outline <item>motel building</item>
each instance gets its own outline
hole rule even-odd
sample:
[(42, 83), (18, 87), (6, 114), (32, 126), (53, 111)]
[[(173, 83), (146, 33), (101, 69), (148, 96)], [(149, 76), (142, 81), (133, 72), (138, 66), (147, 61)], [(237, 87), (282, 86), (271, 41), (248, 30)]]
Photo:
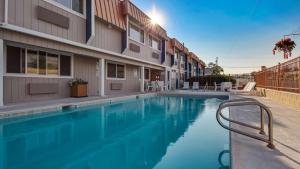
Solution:
[(0, 0), (0, 106), (12, 104), (70, 97), (69, 81), (73, 79), (82, 79), (88, 82), (88, 96), (107, 96), (117, 94), (129, 94), (135, 92), (145, 92), (145, 85), (151, 81), (163, 81), (168, 90), (179, 89), (187, 79), (194, 76), (203, 76), (205, 64), (192, 52), (175, 38), (168, 37), (167, 31), (157, 24), (151, 24), (151, 18), (128, 0), (25, 0)]

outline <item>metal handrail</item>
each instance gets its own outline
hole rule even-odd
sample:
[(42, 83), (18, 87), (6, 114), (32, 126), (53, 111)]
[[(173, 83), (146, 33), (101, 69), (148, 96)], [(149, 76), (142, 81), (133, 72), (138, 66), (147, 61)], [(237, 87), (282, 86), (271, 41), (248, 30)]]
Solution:
[[(260, 140), (267, 143), (269, 148), (274, 149), (275, 147), (273, 143), (273, 117), (271, 112), (269, 108), (263, 104), (254, 99), (250, 98), (246, 98), (244, 99), (228, 100), (223, 102), (220, 104), (216, 114), (216, 118), (219, 124), (224, 128), (230, 131), (255, 139)], [(246, 105), (258, 106), (260, 109), (261, 118), (260, 123), (261, 121), (260, 127), (255, 126), (238, 121), (230, 119), (224, 116), (222, 112), (223, 109), (226, 108), (241, 106), (245, 106)], [(247, 133), (248, 132), (241, 131), (234, 128), (228, 126), (223, 123), (222, 124), (221, 118), (232, 123), (258, 130), (260, 131), (259, 133), (263, 135), (265, 135), (264, 128), (264, 122), (265, 124), (264, 117), (264, 111), (267, 113), (268, 117), (268, 138), (261, 137)]]

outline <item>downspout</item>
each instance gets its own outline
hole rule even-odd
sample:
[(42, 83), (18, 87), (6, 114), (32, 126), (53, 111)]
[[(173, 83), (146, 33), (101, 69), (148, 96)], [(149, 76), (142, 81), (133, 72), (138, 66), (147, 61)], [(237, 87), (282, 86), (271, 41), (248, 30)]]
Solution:
[(4, 0), (4, 21), (1, 21), (0, 24), (1, 26), (7, 24), (8, 22), (8, 0)]

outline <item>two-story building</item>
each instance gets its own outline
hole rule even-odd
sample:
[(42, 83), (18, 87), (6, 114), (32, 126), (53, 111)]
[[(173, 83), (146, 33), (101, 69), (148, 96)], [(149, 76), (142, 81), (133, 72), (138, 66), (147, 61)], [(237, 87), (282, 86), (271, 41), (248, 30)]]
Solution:
[(136, 92), (144, 92), (145, 81), (164, 81), (168, 88), (172, 88), (171, 83), (178, 77), (173, 75), (173, 71), (178, 72), (179, 80), (184, 79), (185, 69), (175, 69), (174, 63), (176, 58), (176, 66), (186, 62), (185, 58), (181, 58), (185, 51), (184, 46), (173, 42), (174, 49), (171, 54), (168, 46), (170, 41), (165, 30), (157, 24), (151, 24), (151, 20), (147, 15), (128, 0), (0, 0), (0, 106), (6, 104), (53, 99), (70, 97), (69, 80), (79, 78), (88, 82), (88, 96), (100, 96)]

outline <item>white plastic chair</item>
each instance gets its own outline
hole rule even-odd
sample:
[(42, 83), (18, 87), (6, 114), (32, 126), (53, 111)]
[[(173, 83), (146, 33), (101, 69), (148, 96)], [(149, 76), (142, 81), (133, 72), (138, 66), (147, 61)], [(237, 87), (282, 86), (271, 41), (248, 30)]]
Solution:
[(199, 90), (199, 82), (193, 82), (193, 84), (192, 89), (195, 90)]
[(184, 82), (183, 88), (181, 89), (185, 90), (189, 90), (190, 89), (189, 82)]

